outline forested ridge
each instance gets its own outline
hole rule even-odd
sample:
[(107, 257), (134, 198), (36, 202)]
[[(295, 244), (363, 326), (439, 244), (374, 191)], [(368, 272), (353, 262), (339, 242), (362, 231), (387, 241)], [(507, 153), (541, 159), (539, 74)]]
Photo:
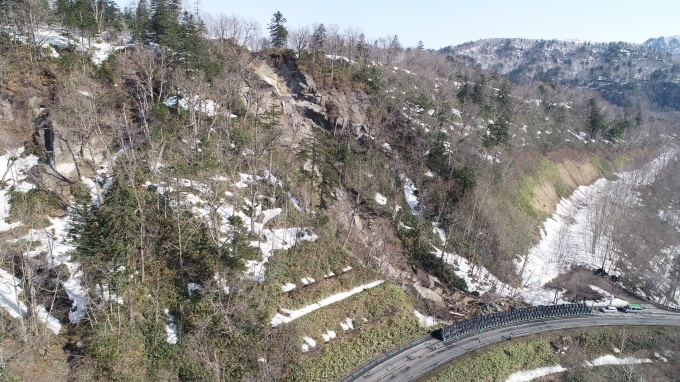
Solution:
[[(288, 29), (285, 15), (275, 10), (267, 27), (237, 16), (211, 15), (175, 0), (141, 1), (123, 11), (109, 0), (0, 0), (0, 325), (0, 380), (63, 380), (300, 381), (335, 380), (375, 355), (456, 319), (532, 304), (524, 296), (523, 264), (530, 249), (542, 238), (542, 225), (574, 191), (601, 178), (613, 180), (666, 154), (658, 179), (634, 189), (645, 208), (627, 202), (627, 194), (611, 199), (591, 226), (593, 263), (658, 300), (677, 305), (679, 262), (666, 255), (676, 243), (675, 150), (677, 115), (640, 92), (618, 103), (596, 89), (543, 76), (523, 80), (472, 64), (452, 51), (402, 46), (397, 36), (365, 36), (359, 28), (317, 24)], [(648, 256), (666, 256), (662, 281)], [(560, 279), (551, 287), (568, 299), (570, 287)], [(599, 245), (616, 243), (601, 255)], [(624, 221), (635, 209), (637, 221)]]

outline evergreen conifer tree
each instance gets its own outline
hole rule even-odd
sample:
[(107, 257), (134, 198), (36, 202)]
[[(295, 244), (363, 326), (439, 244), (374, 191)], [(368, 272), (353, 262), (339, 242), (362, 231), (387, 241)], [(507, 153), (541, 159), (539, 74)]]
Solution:
[[(104, 202), (91, 216), (86, 216), (90, 222), (81, 233), (77, 254), (80, 260), (88, 269), (88, 274), (92, 276), (97, 283), (104, 282), (115, 289), (117, 282), (125, 282), (124, 275), (131, 271), (130, 266), (138, 245), (140, 220), (135, 213), (137, 205), (131, 189), (122, 182), (117, 180), (109, 188)], [(121, 273), (116, 271), (123, 265), (127, 271)]]
[(287, 41), (288, 35), (288, 31), (283, 24), (285, 24), (287, 21), (279, 10), (273, 16), (269, 25), (268, 24), (268, 29), (270, 33), (270, 40), (272, 47), (279, 49), (285, 47)]
[(141, 42), (145, 39), (149, 21), (149, 11), (146, 0), (139, 0), (136, 10), (135, 15), (133, 28), (133, 33), (136, 40)]
[(312, 41), (311, 45), (314, 50), (323, 50), (325, 39), (326, 41), (326, 30), (325, 26), (321, 22), (315, 29), (312, 35)]
[(591, 138), (595, 138), (599, 133), (605, 129), (605, 118), (601, 112), (599, 107), (595, 98), (590, 98), (588, 101), (588, 109), (587, 126), (591, 136)]
[(152, 33), (154, 42), (174, 48), (176, 43), (180, 40), (181, 28), (179, 21), (179, 15), (180, 9), (178, 3), (173, 0), (152, 0), (152, 15), (150, 21), (150, 30)]

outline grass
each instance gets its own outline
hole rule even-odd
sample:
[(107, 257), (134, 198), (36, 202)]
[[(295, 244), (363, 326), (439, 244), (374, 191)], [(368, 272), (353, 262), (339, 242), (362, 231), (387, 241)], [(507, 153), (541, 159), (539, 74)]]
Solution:
[(615, 179), (614, 171), (613, 167), (611, 163), (605, 159), (599, 156), (594, 156), (591, 160), (591, 164), (596, 167), (601, 174), (608, 179)]
[(300, 284), (298, 278), (298, 287), (284, 295), (281, 299), (282, 307), (289, 309), (297, 309), (325, 298), (338, 293), (348, 291), (358, 286), (363, 285), (385, 277), (370, 268), (360, 268), (326, 279), (316, 279), (318, 282), (305, 286)]
[[(380, 353), (386, 351), (419, 335), (425, 334), (427, 330), (421, 327), (413, 314), (411, 305), (406, 294), (397, 285), (383, 284), (376, 287), (304, 316), (287, 325), (295, 326), (292, 330), (315, 339), (317, 344), (295, 368), (288, 379), (296, 381), (323, 381), (337, 379), (362, 363), (371, 359)], [(329, 330), (334, 330), (339, 337), (325, 344), (321, 335)], [(352, 317), (354, 329), (345, 332), (339, 324)], [(304, 341), (300, 338), (300, 347)]]
[(558, 358), (552, 351), (549, 341), (545, 339), (532, 339), (513, 343), (509, 345), (500, 346), (484, 351), (478, 356), (471, 356), (454, 363), (435, 375), (427, 379), (428, 382), (461, 381), (486, 381), (490, 382), (505, 381), (509, 375), (516, 371), (531, 369), (558, 364)]
[(421, 328), (411, 313), (403, 311), (396, 314), (386, 316), (372, 322), (363, 325), (350, 335), (346, 335), (323, 347), (319, 356), (303, 361), (291, 376), (291, 380), (300, 381), (327, 381), (336, 380), (356, 367), (373, 358), (378, 354), (389, 350), (420, 334), (424, 334), (425, 330)]
[(387, 284), (382, 284), (313, 312), (294, 321), (289, 325), (295, 325), (306, 335), (318, 339), (328, 330), (333, 330), (339, 333), (343, 332), (339, 322), (344, 322), (347, 317), (353, 319), (355, 329), (360, 328), (364, 324), (389, 315), (406, 311), (415, 319), (411, 311), (411, 306), (405, 293), (395, 285)]
[(32, 189), (25, 193), (14, 191), (10, 193), (10, 201), (11, 207), (9, 221), (11, 222), (22, 221), (24, 225), (28, 226), (32, 225), (36, 228), (43, 228), (50, 225), (48, 217), (56, 217), (66, 215), (66, 207), (58, 195), (52, 191), (41, 189)]

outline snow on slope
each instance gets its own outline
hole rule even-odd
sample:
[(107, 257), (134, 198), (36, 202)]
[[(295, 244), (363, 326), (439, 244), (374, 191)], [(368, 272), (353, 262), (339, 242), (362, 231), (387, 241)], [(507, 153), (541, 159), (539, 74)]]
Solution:
[(385, 280), (378, 280), (371, 283), (356, 287), (349, 291), (338, 293), (321, 300), (319, 302), (308, 305), (300, 309), (296, 310), (280, 309), (285, 314), (277, 313), (271, 321), (272, 328), (278, 326), (284, 323), (287, 323), (321, 308), (342, 300), (359, 293), (367, 289), (370, 289), (383, 283)]
[(406, 178), (404, 174), (401, 174), (400, 177), (404, 183), (404, 193), (406, 201), (414, 215), (418, 216), (419, 212), (417, 211), (418, 199), (416, 195), (417, 190), (412, 180), (408, 178)]
[[(100, 66), (110, 55), (119, 50), (124, 49), (130, 45), (126, 43), (120, 45), (116, 45), (105, 42), (95, 36), (88, 45), (87, 40), (79, 40), (73, 39), (63, 36), (61, 32), (51, 29), (39, 29), (36, 33), (36, 40), (45, 44), (51, 47), (54, 46), (62, 48), (73, 46), (77, 51), (90, 53), (92, 61), (95, 65)], [(52, 48), (52, 56), (59, 57), (58, 53)], [(25, 41), (25, 38), (18, 37), (20, 41)]]
[[(192, 188), (198, 191), (199, 195), (188, 192), (180, 192), (181, 205), (189, 208), (196, 217), (203, 218), (210, 216), (212, 209), (220, 216), (220, 231), (223, 235), (221, 239), (224, 243), (230, 238), (234, 228), (229, 222), (229, 217), (236, 216), (240, 218), (244, 227), (248, 231), (252, 230), (252, 236), (259, 239), (250, 242), (251, 246), (260, 250), (262, 256), (262, 260), (247, 260), (245, 273), (257, 281), (264, 281), (265, 265), (276, 250), (286, 250), (294, 246), (301, 241), (315, 241), (318, 237), (308, 227), (276, 228), (265, 228), (271, 220), (281, 214), (282, 208), (263, 209), (260, 203), (254, 203), (246, 198), (243, 199), (244, 206), (253, 210), (252, 219), (250, 214), (224, 199), (220, 199), (218, 205), (213, 205), (201, 197), (211, 192), (208, 185), (184, 179), (175, 179), (175, 186), (170, 186), (166, 184), (157, 185), (157, 193), (174, 192), (182, 187)], [(239, 181), (232, 185), (237, 188), (247, 188), (254, 180), (251, 174), (239, 174)], [(264, 171), (264, 177), (257, 177), (256, 181), (267, 180), (271, 183), (282, 187), (281, 182), (268, 171)], [(176, 207), (174, 200), (170, 205)], [(233, 194), (229, 193), (229, 197), (233, 197)], [(210, 218), (207, 223), (211, 224)]]
[(553, 366), (543, 367), (530, 370), (526, 371), (519, 371), (514, 373), (509, 376), (506, 382), (526, 382), (548, 375), (562, 372), (568, 370), (560, 365), (555, 365)]
[(484, 267), (480, 265), (473, 265), (466, 259), (460, 255), (444, 252), (434, 247), (434, 254), (448, 264), (455, 268), (455, 274), (465, 281), (470, 292), (475, 291), (482, 293), (492, 292), (504, 296), (508, 296), (512, 294), (515, 289), (504, 283), (499, 280)]
[(569, 198), (560, 201), (554, 214), (544, 223), (539, 243), (532, 247), (523, 261), (518, 262), (517, 269), (524, 282), (524, 287), (520, 292), (526, 301), (537, 305), (554, 303), (554, 291), (544, 289), (543, 285), (574, 265), (581, 265), (596, 269), (603, 265), (606, 270), (614, 269), (614, 260), (608, 255), (612, 248), (610, 238), (605, 235), (599, 238), (593, 236), (594, 221), (598, 212), (597, 208), (607, 198), (628, 205), (636, 204), (636, 195), (632, 188), (641, 185), (649, 184), (654, 180), (656, 175), (676, 154), (676, 150), (668, 150), (647, 165), (638, 170), (617, 174), (619, 179), (612, 181), (600, 179), (590, 186), (579, 187)]
[(34, 155), (30, 155), (25, 157), (21, 157), (24, 147), (18, 149), (10, 150), (7, 154), (0, 156), (0, 188), (0, 217), (0, 232), (7, 231), (13, 228), (20, 226), (21, 222), (9, 223), (6, 220), (10, 214), (9, 192), (12, 187), (18, 191), (26, 192), (35, 186), (23, 180), (27, 177), (27, 172), (37, 163), (39, 158)]
[[(38, 157), (31, 155), (21, 158), (24, 148), (11, 150), (0, 158), (0, 203), (0, 231), (8, 231), (14, 228), (21, 226), (21, 222), (7, 223), (6, 220), (9, 216), (10, 208), (10, 199), (9, 194), (10, 190), (21, 192), (26, 192), (34, 188), (32, 184), (25, 181), (28, 171), (38, 163)], [(28, 309), (21, 299), (20, 279), (15, 277), (7, 271), (0, 269), (0, 305), (7, 310), (10, 315), (15, 318), (24, 317), (28, 315)], [(56, 334), (60, 331), (61, 325), (58, 319), (47, 312), (44, 306), (40, 305), (35, 308), (37, 316), (47, 327)], [(31, 235), (34, 230), (30, 230), (25, 240), (34, 241)]]

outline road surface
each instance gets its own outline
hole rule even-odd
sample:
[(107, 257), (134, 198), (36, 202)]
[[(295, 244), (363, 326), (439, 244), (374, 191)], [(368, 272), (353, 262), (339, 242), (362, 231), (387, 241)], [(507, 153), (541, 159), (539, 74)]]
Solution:
[(349, 381), (380, 382), (414, 381), (425, 376), (442, 365), (468, 353), (477, 351), (489, 345), (510, 339), (510, 334), (514, 338), (550, 331), (575, 328), (605, 326), (638, 325), (661, 326), (680, 326), (680, 313), (666, 312), (652, 308), (637, 314), (618, 313), (599, 313), (595, 315), (577, 318), (557, 319), (529, 322), (495, 329), (445, 344), (434, 338), (428, 340), (389, 359), (384, 361), (364, 374), (355, 378), (351, 376), (343, 378), (343, 382)]

